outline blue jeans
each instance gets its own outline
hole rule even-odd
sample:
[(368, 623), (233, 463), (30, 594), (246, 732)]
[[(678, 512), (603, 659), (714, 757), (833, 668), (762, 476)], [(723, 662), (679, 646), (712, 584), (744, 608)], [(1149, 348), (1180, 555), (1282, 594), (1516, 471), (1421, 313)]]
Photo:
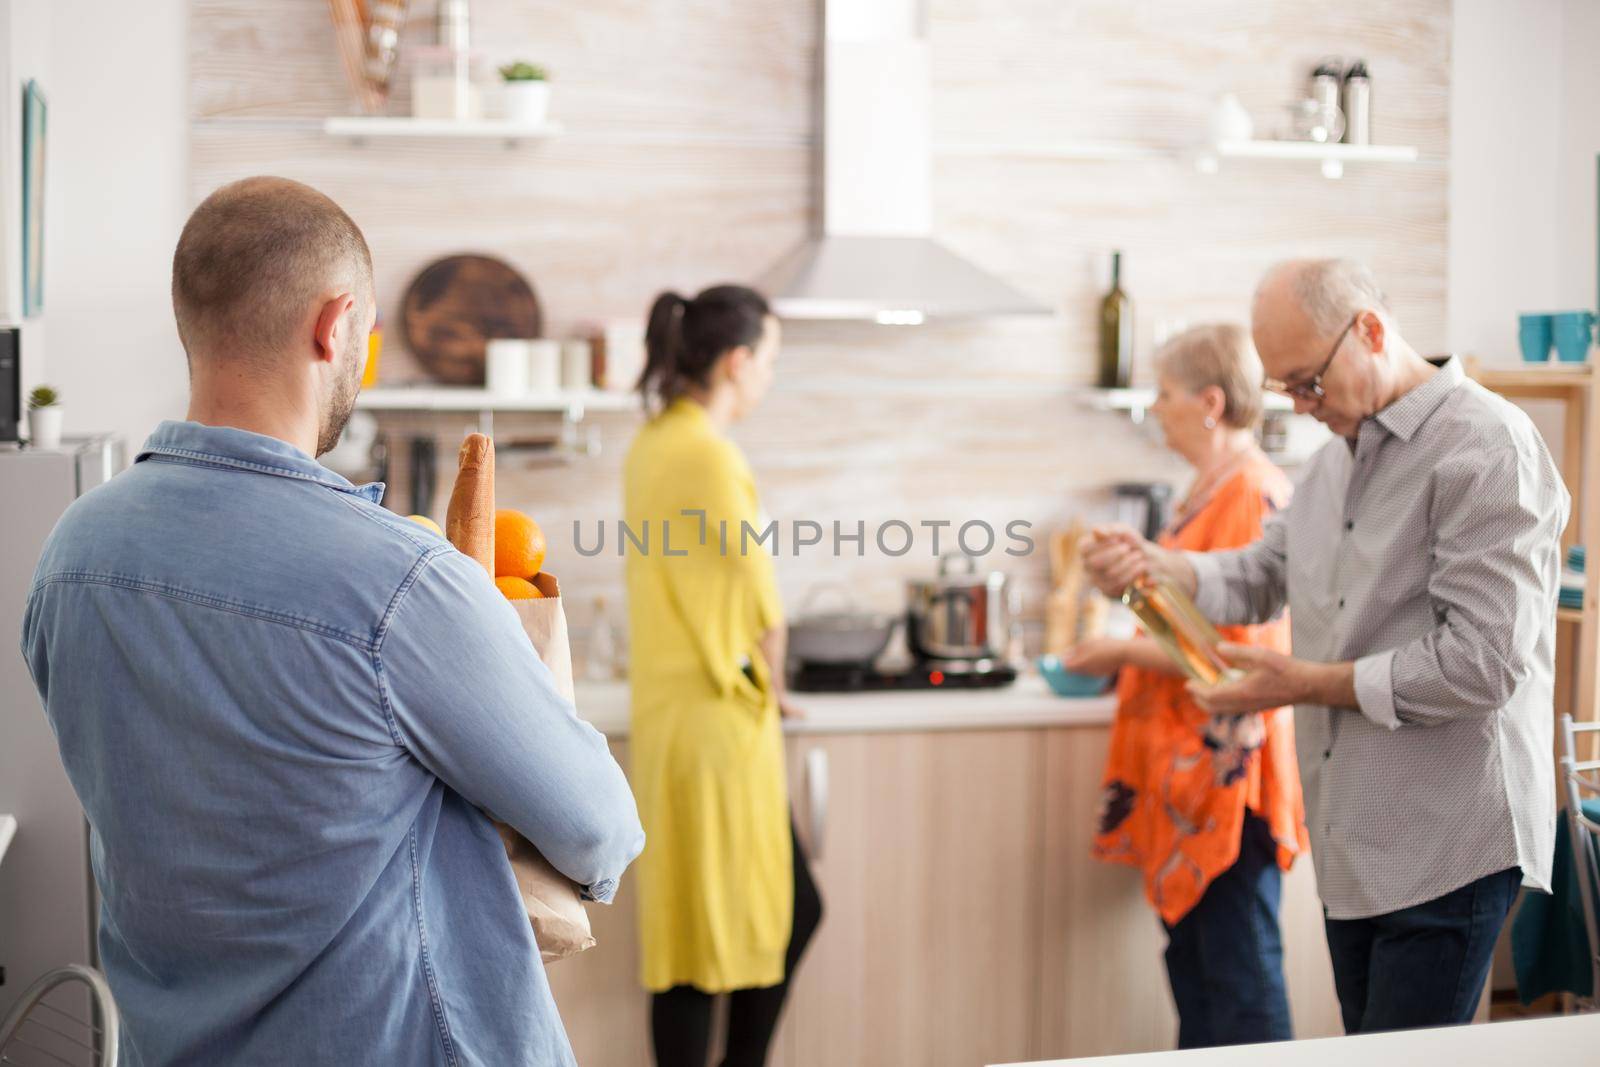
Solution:
[(1278, 922), (1282, 875), (1276, 863), (1276, 848), (1265, 821), (1246, 813), (1238, 861), (1209, 885), (1197, 905), (1176, 924), (1167, 927), (1170, 940), (1164, 956), (1179, 1018), (1179, 1048), (1194, 1048), (1292, 1039), (1293, 1035), (1282, 968), (1282, 946)]
[(1324, 920), (1345, 1031), (1354, 1033), (1469, 1023), (1475, 1013), (1492, 960), (1496, 940), (1517, 894), (1522, 874), (1517, 867), (1484, 877), (1433, 900), (1397, 911), (1360, 920)]

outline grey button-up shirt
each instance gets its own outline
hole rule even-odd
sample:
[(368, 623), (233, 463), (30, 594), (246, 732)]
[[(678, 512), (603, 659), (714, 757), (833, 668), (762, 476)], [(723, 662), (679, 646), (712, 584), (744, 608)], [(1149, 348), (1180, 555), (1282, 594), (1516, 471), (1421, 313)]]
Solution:
[(1571, 503), (1541, 436), (1522, 411), (1466, 378), (1453, 357), (1429, 379), (1362, 424), (1354, 444), (1336, 438), (1311, 459), (1290, 508), (1271, 519), (1260, 541), (1242, 550), (1191, 556), (1199, 579), (1197, 606), (1218, 624), (1258, 623), (1290, 608), (1295, 657), (1320, 662), (1354, 661), (1359, 709), (1298, 705), (1295, 717), (1297, 748), (1320, 894), (1331, 919), (1353, 919), (1391, 912), (1441, 896), (1484, 875), (1519, 865), (1526, 884), (1548, 891), (1554, 839), (1553, 664), (1562, 533)]

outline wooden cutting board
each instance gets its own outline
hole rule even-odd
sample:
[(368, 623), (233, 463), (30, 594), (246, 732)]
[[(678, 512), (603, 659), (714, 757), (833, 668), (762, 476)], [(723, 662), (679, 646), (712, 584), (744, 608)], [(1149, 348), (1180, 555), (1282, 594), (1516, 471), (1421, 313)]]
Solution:
[(485, 356), (488, 340), (499, 338), (537, 338), (542, 333), (542, 311), (530, 283), (508, 263), (483, 255), (455, 255), (430, 263), (412, 282), (403, 299), (403, 330), (407, 345), (427, 372), (442, 383), (454, 385), (483, 385), (485, 381)]

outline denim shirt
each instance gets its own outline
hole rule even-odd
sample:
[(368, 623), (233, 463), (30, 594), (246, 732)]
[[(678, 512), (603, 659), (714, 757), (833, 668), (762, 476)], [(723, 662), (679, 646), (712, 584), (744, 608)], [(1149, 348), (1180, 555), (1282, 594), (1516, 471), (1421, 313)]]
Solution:
[(355, 486), (283, 441), (239, 430), (167, 421), (151, 436), (133, 468), (76, 501), (48, 539), (23, 619), (23, 649), (91, 829), (91, 860), (101, 895), (99, 951), (125, 1023), (124, 1064), (569, 1064), (573, 1061), (515, 880), (487, 811), (512, 825), (594, 898), (607, 902), (644, 840), (632, 795), (602, 736), (576, 717), (483, 568), (433, 533), (378, 506), (382, 485)]

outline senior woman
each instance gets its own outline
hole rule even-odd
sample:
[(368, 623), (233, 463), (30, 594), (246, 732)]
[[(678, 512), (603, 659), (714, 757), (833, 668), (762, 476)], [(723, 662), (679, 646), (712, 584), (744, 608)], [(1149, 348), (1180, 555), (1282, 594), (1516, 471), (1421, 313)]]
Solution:
[[(1118, 711), (1113, 728), (1094, 852), (1100, 860), (1136, 866), (1143, 874), (1146, 893), (1170, 936), (1164, 959), (1178, 1015), (1180, 1048), (1262, 1042), (1293, 1037), (1284, 982), (1278, 916), (1282, 874), (1308, 846), (1289, 708), (1238, 717), (1209, 715), (1186, 692), (1185, 680), (1150, 637), (1141, 637), (1080, 642), (1066, 657), (1066, 666), (1082, 673), (1118, 673)], [(1291, 483), (1257, 446), (1254, 430), (1262, 412), (1262, 367), (1243, 328), (1229, 324), (1195, 326), (1170, 340), (1158, 354), (1159, 394), (1153, 409), (1169, 446), (1195, 469), (1194, 481), (1159, 539), (1163, 546), (1203, 552), (1241, 547), (1258, 539), (1269, 516), (1289, 501)], [(1224, 628), (1226, 640), (1289, 651), (1288, 619), (1283, 617), (1261, 626)]]

